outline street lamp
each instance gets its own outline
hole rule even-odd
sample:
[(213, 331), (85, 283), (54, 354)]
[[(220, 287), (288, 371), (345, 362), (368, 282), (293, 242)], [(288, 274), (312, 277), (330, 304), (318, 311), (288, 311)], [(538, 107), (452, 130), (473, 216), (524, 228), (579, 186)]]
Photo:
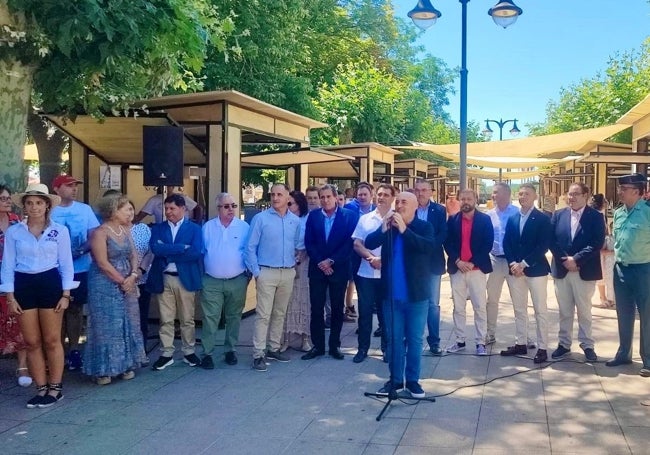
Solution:
[[(517, 136), (521, 132), (517, 126), (517, 119), (504, 120), (500, 119), (499, 120), (485, 119), (486, 126), (482, 133), (487, 139), (490, 139), (494, 131), (490, 127), (490, 123), (496, 124), (499, 128), (499, 141), (503, 141), (503, 129), (505, 125), (512, 122), (514, 127), (509, 131), (512, 136)], [(501, 182), (502, 180), (502, 168), (499, 168), (499, 172), (498, 181)]]
[[(460, 147), (459, 157), (460, 175), (460, 189), (466, 188), (467, 183), (467, 175), (466, 171), (467, 161), (467, 68), (466, 60), (467, 46), (467, 4), (470, 0), (459, 0), (462, 5), (461, 63), (460, 74)], [(493, 19), (496, 24), (505, 28), (517, 21), (519, 15), (523, 14), (523, 10), (515, 5), (512, 1), (502, 0), (493, 7), (489, 9), (488, 13)], [(436, 10), (429, 0), (419, 0), (416, 7), (407, 14), (422, 31), (432, 26), (441, 15), (440, 11)]]

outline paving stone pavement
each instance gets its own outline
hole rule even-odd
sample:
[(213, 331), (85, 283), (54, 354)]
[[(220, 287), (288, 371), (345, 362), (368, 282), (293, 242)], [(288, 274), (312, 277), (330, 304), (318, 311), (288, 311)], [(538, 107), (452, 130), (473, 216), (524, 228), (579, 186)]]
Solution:
[[(342, 362), (325, 356), (311, 361), (300, 361), (300, 352), (289, 350), (291, 363), (270, 362), (266, 373), (251, 370), (253, 316), (243, 320), (238, 366), (227, 366), (219, 355), (215, 355), (216, 369), (209, 371), (189, 367), (180, 361), (160, 372), (142, 368), (130, 382), (118, 380), (107, 386), (97, 386), (79, 373), (65, 373), (65, 400), (49, 409), (25, 409), (25, 404), (35, 391), (18, 387), (13, 377), (14, 360), (0, 359), (0, 453), (5, 454), (316, 454), (477, 454), (647, 454), (650, 410), (639, 403), (650, 396), (650, 379), (638, 376), (641, 365), (637, 354), (634, 365), (608, 369), (603, 362), (611, 357), (617, 348), (616, 311), (594, 308), (592, 316), (599, 363), (587, 364), (576, 342), (569, 359), (536, 367), (531, 358), (504, 358), (497, 354), (514, 340), (514, 321), (509, 296), (504, 286), (500, 307), (497, 343), (489, 347), (490, 357), (476, 357), (470, 342), (466, 353), (436, 357), (423, 354), (421, 383), (428, 396), (438, 396), (436, 403), (393, 402), (381, 422), (374, 420), (384, 405), (383, 401), (364, 397), (364, 391), (376, 391), (387, 378), (387, 367), (381, 360), (378, 338), (373, 338), (372, 356), (359, 365), (350, 360), (356, 349), (355, 324), (344, 323), (342, 346), (347, 358)], [(448, 278), (443, 278), (441, 304), (441, 338), (450, 343), (452, 306)], [(550, 348), (555, 349), (557, 338), (557, 303), (549, 280)], [(468, 303), (468, 335), (473, 332), (471, 307)]]

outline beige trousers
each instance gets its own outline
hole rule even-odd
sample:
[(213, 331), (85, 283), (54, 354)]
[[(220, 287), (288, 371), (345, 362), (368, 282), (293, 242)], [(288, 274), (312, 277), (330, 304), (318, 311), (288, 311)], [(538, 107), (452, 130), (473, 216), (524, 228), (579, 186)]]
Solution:
[(194, 318), (195, 310), (196, 292), (191, 292), (186, 290), (181, 283), (179, 277), (165, 274), (163, 276), (164, 284), (162, 293), (155, 295), (159, 306), (160, 322), (159, 333), (162, 355), (166, 357), (172, 357), (175, 350), (174, 345), (174, 322), (176, 317), (178, 317), (180, 324), (182, 347), (183, 354), (186, 356), (195, 353), (195, 325)]

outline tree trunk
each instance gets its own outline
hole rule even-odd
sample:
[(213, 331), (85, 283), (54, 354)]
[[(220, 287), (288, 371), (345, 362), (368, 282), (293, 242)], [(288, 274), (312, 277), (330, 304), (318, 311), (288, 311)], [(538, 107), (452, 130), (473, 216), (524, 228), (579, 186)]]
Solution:
[(27, 122), (29, 130), (38, 150), (40, 182), (50, 186), (55, 177), (61, 173), (61, 159), (62, 153), (66, 145), (66, 137), (57, 129), (50, 135), (48, 124), (30, 108)]
[(26, 184), (26, 176), (24, 162), (24, 148), (26, 141), (26, 130), (27, 114), (30, 101), (34, 69), (14, 60), (0, 60), (0, 164), (0, 182), (7, 184), (15, 191), (22, 191)]

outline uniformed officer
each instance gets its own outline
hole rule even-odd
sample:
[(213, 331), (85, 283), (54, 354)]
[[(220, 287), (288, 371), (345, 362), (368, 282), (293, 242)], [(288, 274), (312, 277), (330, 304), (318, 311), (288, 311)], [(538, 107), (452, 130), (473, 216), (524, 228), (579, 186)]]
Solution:
[(615, 211), (613, 223), (615, 263), (614, 274), (614, 286), (620, 345), (614, 359), (607, 361), (606, 365), (612, 367), (632, 363), (632, 341), (635, 318), (635, 309), (638, 309), (640, 320), (640, 355), (644, 365), (639, 374), (644, 377), (650, 377), (650, 206), (643, 199), (647, 183), (646, 176), (636, 173), (623, 176), (618, 179), (618, 196), (623, 205)]

